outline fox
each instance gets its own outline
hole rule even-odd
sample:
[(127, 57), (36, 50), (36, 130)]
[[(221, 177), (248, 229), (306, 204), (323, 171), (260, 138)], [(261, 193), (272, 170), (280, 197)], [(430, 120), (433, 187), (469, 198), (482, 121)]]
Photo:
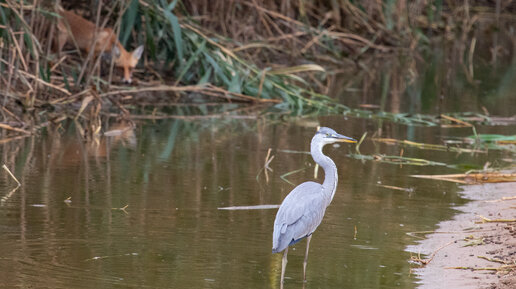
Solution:
[(132, 83), (132, 72), (142, 55), (144, 48), (142, 44), (130, 53), (120, 44), (112, 28), (107, 27), (99, 30), (94, 23), (71, 11), (60, 8), (57, 13), (62, 17), (58, 20), (57, 27), (57, 48), (59, 53), (61, 52), (66, 43), (76, 45), (79, 49), (88, 53), (92, 47), (92, 43), (95, 41), (93, 48), (95, 55), (102, 52), (111, 53), (115, 66), (123, 69), (123, 82), (127, 84)]

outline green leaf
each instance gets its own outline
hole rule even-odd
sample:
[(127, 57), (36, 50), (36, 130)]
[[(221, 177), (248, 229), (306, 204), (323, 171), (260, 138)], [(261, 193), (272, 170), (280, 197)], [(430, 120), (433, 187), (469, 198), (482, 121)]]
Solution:
[(139, 2), (138, 0), (132, 0), (128, 8), (124, 14), (122, 18), (122, 22), (120, 28), (120, 33), (119, 38), (122, 45), (125, 46), (132, 30), (134, 26), (134, 24), (138, 14)]
[(177, 78), (176, 83), (179, 83), (183, 77), (184, 75), (190, 68), (194, 62), (198, 57), (200, 53), (204, 52), (206, 44), (206, 42), (204, 39), (203, 41), (199, 46), (192, 56), (191, 56), (182, 69), (178, 77)]
[(206, 71), (200, 80), (199, 79), (198, 85), (204, 84), (209, 82), (209, 80), (211, 77), (212, 70), (209, 66), (206, 70)]
[(516, 135), (508, 135), (510, 136), (495, 134), (477, 134), (479, 135), (474, 136), (476, 135), (469, 136), (468, 138), (476, 140), (477, 138), (481, 141), (487, 142), (506, 141), (516, 141)]
[(228, 91), (236, 93), (241, 93), (241, 84), (239, 74), (235, 73), (232, 76), (232, 78), (228, 88)]
[(166, 10), (170, 12), (171, 11), (174, 9), (178, 1), (179, 0), (175, 0), (173, 1), (167, 6)]
[(178, 61), (179, 67), (183, 67), (183, 57), (184, 59), (183, 52), (183, 40), (181, 34), (181, 28), (177, 17), (169, 11), (164, 11), (165, 15), (169, 21), (172, 27), (173, 36), (176, 48), (177, 57)]
[(220, 66), (213, 58), (212, 56), (205, 52), (203, 54), (208, 62), (210, 63), (213, 68), (216, 76), (220, 77), (226, 86), (228, 86), (230, 85), (230, 81), (229, 80)]

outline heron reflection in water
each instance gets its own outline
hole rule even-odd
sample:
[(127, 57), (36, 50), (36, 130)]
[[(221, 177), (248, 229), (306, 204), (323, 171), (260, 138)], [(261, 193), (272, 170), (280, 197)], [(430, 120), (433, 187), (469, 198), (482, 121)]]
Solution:
[(305, 182), (299, 185), (290, 192), (282, 203), (277, 213), (274, 224), (272, 253), (283, 252), (281, 279), (280, 288), (283, 288), (284, 277), (287, 260), (288, 246), (295, 244), (306, 237), (307, 241), (305, 256), (303, 264), (303, 279), (306, 283), (306, 270), (310, 241), (313, 233), (322, 221), (326, 209), (333, 199), (336, 190), (338, 179), (336, 164), (327, 156), (323, 154), (323, 147), (328, 144), (339, 142), (356, 143), (355, 139), (339, 134), (327, 127), (321, 127), (316, 133), (311, 142), (311, 154), (315, 162), (322, 167), (325, 173), (325, 178), (322, 184), (311, 182)]

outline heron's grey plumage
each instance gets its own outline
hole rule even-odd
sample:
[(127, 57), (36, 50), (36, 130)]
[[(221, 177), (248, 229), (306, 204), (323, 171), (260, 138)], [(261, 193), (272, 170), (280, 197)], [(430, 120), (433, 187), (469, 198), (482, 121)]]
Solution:
[(322, 185), (314, 182), (305, 182), (296, 187), (284, 200), (277, 213), (274, 225), (273, 238), (273, 253), (281, 252), (292, 242), (303, 238), (313, 233), (322, 220), (327, 204), (327, 200), (324, 194)]
[[(340, 141), (357, 142), (353, 139), (339, 134), (330, 128), (322, 127), (316, 133), (311, 142), (311, 154), (315, 162), (321, 166), (325, 173), (325, 178), (323, 183), (307, 182), (300, 184), (289, 193), (282, 203), (277, 213), (274, 224), (272, 253), (282, 252), (290, 245), (305, 237), (309, 236), (314, 232), (321, 222), (324, 216), (325, 210), (332, 200), (336, 190), (338, 180), (337, 169), (335, 163), (330, 158), (323, 154), (322, 150), (325, 145)], [(282, 265), (282, 279), (284, 272), (284, 268), (286, 264), (286, 250), (284, 253), (284, 265)], [(306, 267), (306, 263), (308, 251), (308, 243), (305, 257), (304, 268)]]

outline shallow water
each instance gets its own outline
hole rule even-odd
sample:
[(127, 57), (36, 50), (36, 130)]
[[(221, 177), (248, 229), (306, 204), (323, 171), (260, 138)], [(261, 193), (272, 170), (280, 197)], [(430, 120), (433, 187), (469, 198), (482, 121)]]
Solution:
[[(154, 123), (143, 123), (121, 135), (102, 139), (97, 146), (82, 142), (71, 126), (65, 134), (59, 131), (3, 145), (3, 158), (14, 162), (10, 167), (21, 183), (21, 187), (3, 198), (0, 208), (0, 271), (3, 275), (0, 284), (7, 287), (88, 288), (96, 287), (180, 288), (277, 288), (282, 254), (271, 254), (272, 227), (276, 210), (218, 210), (219, 207), (270, 204), (279, 204), (293, 186), (282, 179), (282, 175), (300, 169), (304, 170), (285, 177), (294, 184), (313, 178), (314, 165), (310, 156), (299, 152), (307, 151), (316, 124), (333, 127), (337, 131), (356, 138), (375, 127), (375, 122), (337, 116), (274, 124), (260, 121), (222, 120), (206, 122), (165, 121)], [(405, 234), (413, 231), (432, 230), (437, 222), (453, 215), (452, 205), (463, 203), (454, 184), (409, 178), (411, 174), (457, 172), (452, 169), (437, 167), (400, 166), (353, 159), (347, 155), (355, 150), (353, 145), (326, 148), (325, 152), (334, 159), (338, 167), (339, 185), (334, 199), (312, 240), (306, 288), (374, 288), (413, 287), (415, 279), (410, 273), (409, 256), (403, 249), (417, 240)], [(401, 125), (388, 125), (384, 136), (404, 139), (410, 133), (413, 140), (435, 143), (444, 134), (440, 128), (413, 128)], [(403, 154), (452, 163), (483, 163), (488, 156), (426, 151), (406, 148)], [(300, 242), (289, 253), (286, 288), (302, 286), (302, 261), (305, 242)], [(399, 148), (367, 141), (360, 148), (362, 153), (399, 154)], [(3, 171), (0, 183), (3, 192), (8, 192), (17, 185)], [(274, 157), (267, 180), (262, 169), (269, 147)], [(408, 188), (410, 192), (384, 188), (378, 184)], [(322, 170), (317, 180), (322, 181)]]
[[(52, 288), (279, 288), (281, 254), (271, 254), (273, 225), (276, 209), (221, 211), (219, 207), (279, 204), (295, 185), (314, 178), (314, 162), (306, 152), (317, 125), (333, 127), (337, 132), (359, 139), (363, 134), (435, 144), (472, 135), (471, 128), (451, 128), (410, 126), (385, 120), (330, 117), (290, 118), (280, 121), (264, 118), (141, 122), (133, 129), (105, 120), (104, 131), (115, 130), (114, 136), (104, 137), (98, 142), (84, 142), (76, 132), (73, 122), (64, 123), (62, 127), (51, 128), (41, 135), (8, 142), (0, 146), (2, 160), (22, 183), (19, 188), (4, 170), (0, 174), (0, 281), (0, 287)], [(338, 166), (339, 184), (334, 199), (322, 223), (312, 237), (306, 284), (302, 283), (302, 263), (305, 241), (298, 243), (289, 253), (285, 288), (411, 288), (417, 286), (405, 247), (418, 241), (409, 232), (433, 230), (438, 222), (454, 216), (453, 206), (466, 203), (458, 194), (458, 185), (451, 183), (411, 178), (411, 174), (440, 174), (465, 172), (451, 167), (398, 165), (350, 158), (349, 153), (356, 153), (354, 144), (324, 149)], [(387, 62), (377, 68), (336, 79), (332, 95), (351, 108), (370, 103), (383, 111), (433, 114), (464, 111), (483, 112), (482, 108), (498, 116), (512, 116), (515, 98), (510, 89), (516, 74), (509, 69), (501, 69), (490, 74), (479, 66), (476, 74), (486, 74), (482, 82), (469, 85), (457, 67), (451, 78), (438, 78), (448, 63), (437, 58), (422, 68), (408, 61)], [(368, 139), (359, 147), (362, 154), (400, 155), (471, 168), (480, 168), (488, 161), (497, 166), (513, 163), (514, 153), (495, 149), (486, 155), (424, 150), (372, 142)], [(483, 127), (476, 125), (479, 133), (514, 134), (514, 126)], [(269, 147), (273, 158), (266, 176), (263, 168)], [(322, 181), (322, 169), (315, 181)]]

